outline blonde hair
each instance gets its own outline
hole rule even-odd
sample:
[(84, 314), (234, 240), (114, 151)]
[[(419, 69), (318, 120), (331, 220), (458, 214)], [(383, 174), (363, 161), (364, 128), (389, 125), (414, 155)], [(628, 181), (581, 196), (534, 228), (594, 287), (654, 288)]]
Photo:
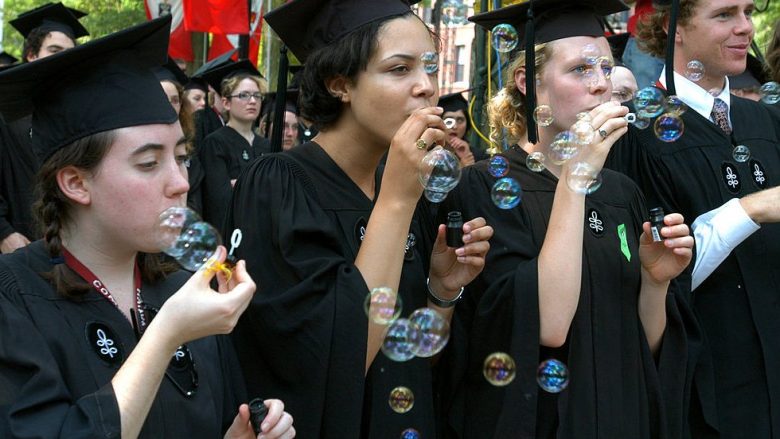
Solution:
[(267, 93), (268, 87), (267, 82), (264, 78), (245, 73), (239, 73), (223, 80), (221, 84), (220, 96), (224, 97), (232, 95), (233, 92), (244, 79), (250, 79), (256, 83), (260, 93)]
[[(525, 113), (526, 98), (515, 82), (515, 74), (518, 69), (525, 67), (525, 51), (517, 54), (513, 61), (506, 67), (506, 76), (504, 80), (504, 87), (486, 104), (490, 126), (490, 141), (495, 145), (502, 145), (502, 136), (506, 135), (508, 142), (513, 143), (518, 141), (526, 134), (527, 124)], [(552, 55), (553, 48), (551, 43), (535, 45), (535, 67), (536, 75), (540, 75), (543, 71), (546, 63)]]

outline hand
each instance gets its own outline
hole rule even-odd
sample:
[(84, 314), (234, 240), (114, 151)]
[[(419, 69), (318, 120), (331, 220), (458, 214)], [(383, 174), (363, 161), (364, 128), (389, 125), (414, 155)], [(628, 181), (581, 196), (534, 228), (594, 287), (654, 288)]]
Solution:
[(760, 224), (765, 223), (773, 223), (780, 222), (780, 185), (772, 188), (751, 194), (740, 199), (740, 203), (745, 211), (753, 221)]
[(213, 257), (207, 262), (173, 295), (165, 302), (152, 324), (162, 325), (174, 348), (184, 343), (210, 335), (231, 333), (240, 316), (248, 306), (256, 288), (255, 284), (247, 272), (244, 261), (238, 261), (229, 282), (220, 274), (218, 278), (220, 294), (209, 286), (215, 272), (208, 269), (212, 261), (223, 263), (227, 254), (225, 247), (219, 246)]
[(471, 165), (475, 163), (475, 159), (473, 154), (471, 151), (469, 143), (464, 140), (457, 137), (451, 136), (449, 139), (448, 143), (455, 152), (460, 160), (462, 166), (467, 166)]
[(431, 289), (442, 299), (447, 300), (453, 299), (458, 293), (461, 287), (468, 284), (477, 277), (484, 267), (486, 255), (490, 247), (488, 240), (493, 236), (493, 228), (487, 224), (484, 218), (479, 217), (468, 222), (463, 225), (463, 236), (464, 246), (457, 249), (449, 248), (446, 243), (446, 225), (439, 225), (436, 241), (432, 253), (429, 277)]
[[(594, 108), (590, 113), (591, 119), (590, 124), (596, 132), (593, 139), (589, 147), (581, 149), (581, 153), (571, 162), (586, 162), (592, 166), (597, 171), (601, 170), (611, 148), (618, 139), (627, 132), (627, 121), (623, 118), (628, 112), (628, 108), (617, 103), (609, 101)], [(601, 131), (607, 134), (605, 138), (601, 135)]]
[(421, 161), (428, 150), (418, 148), (416, 142), (420, 139), (424, 140), (429, 150), (435, 144), (444, 145), (446, 136), (444, 123), (441, 118), (444, 109), (437, 107), (427, 107), (413, 112), (399, 128), (392, 139), (384, 171), (382, 189), (379, 197), (397, 197), (403, 200), (416, 203), (422, 193), (423, 189), (419, 182), (418, 174)]
[(0, 252), (4, 254), (7, 253), (11, 253), (17, 249), (25, 246), (29, 244), (30, 242), (25, 236), (17, 232), (13, 232), (0, 242)]
[(293, 424), (293, 419), (291, 415), (284, 411), (284, 406), (281, 400), (270, 399), (263, 401), (269, 410), (261, 426), (261, 433), (255, 438), (254, 431), (250, 421), (250, 414), (248, 404), (241, 404), (239, 411), (232, 424), (225, 435), (225, 439), (287, 439), (294, 438), (296, 434)]
[(639, 255), (644, 275), (650, 276), (647, 280), (657, 284), (663, 284), (678, 276), (688, 265), (692, 258), (692, 251), (694, 239), (691, 235), (682, 215), (675, 213), (664, 216), (664, 226), (659, 233), (665, 238), (662, 242), (654, 242), (651, 237), (650, 222), (643, 223), (643, 232), (640, 238), (640, 244)]

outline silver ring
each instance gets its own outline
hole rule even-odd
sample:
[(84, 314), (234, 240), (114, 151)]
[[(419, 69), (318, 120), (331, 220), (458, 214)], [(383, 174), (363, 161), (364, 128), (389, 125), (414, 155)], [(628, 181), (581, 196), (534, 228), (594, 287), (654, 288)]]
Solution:
[(427, 149), (427, 143), (424, 139), (420, 138), (415, 143), (417, 148), (421, 150), (423, 150)]
[(600, 129), (598, 132), (600, 136), (604, 139), (606, 138), (608, 134), (607, 133), (604, 129)]

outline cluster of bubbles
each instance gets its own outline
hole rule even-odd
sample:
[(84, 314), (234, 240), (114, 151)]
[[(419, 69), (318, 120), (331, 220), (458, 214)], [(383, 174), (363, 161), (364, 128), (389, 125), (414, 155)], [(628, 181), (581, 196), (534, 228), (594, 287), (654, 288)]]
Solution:
[(517, 31), (515, 27), (509, 24), (499, 24), (493, 28), (491, 32), (492, 38), (492, 43), (495, 50), (501, 53), (506, 53), (510, 52), (517, 47), (519, 39)]
[(457, 186), (461, 176), (461, 165), (460, 161), (456, 155), (448, 150), (440, 146), (436, 146), (424, 156), (421, 162), (419, 170), (419, 179), (424, 189), (424, 195), (431, 202), (438, 203), (444, 200), (449, 192)]
[(422, 63), (424, 69), (427, 74), (434, 74), (438, 72), (439, 68), (439, 57), (438, 53), (434, 52), (425, 52), (421, 54), (420, 59)]
[(449, 339), (450, 329), (448, 321), (435, 310), (428, 308), (420, 308), (412, 313), (408, 319), (402, 318), (397, 318), (389, 324), (380, 350), (390, 359), (399, 362), (408, 361), (415, 357), (429, 358), (440, 352), (446, 345)]
[(441, 17), (441, 22), (447, 26), (459, 26), (468, 23), (467, 17), (468, 15), (468, 6), (461, 0), (447, 0), (442, 4), (441, 9), (442, 14)]
[(415, 401), (413, 391), (407, 387), (399, 386), (391, 390), (388, 402), (392, 410), (397, 413), (402, 414), (406, 413), (412, 409)]
[(542, 389), (550, 393), (558, 393), (564, 390), (569, 385), (569, 371), (565, 364), (558, 360), (554, 359), (549, 359), (542, 362), (537, 369), (537, 382)]
[[(191, 271), (196, 271), (209, 261), (221, 242), (219, 232), (209, 224), (203, 221), (196, 212), (186, 207), (171, 207), (160, 214), (156, 230), (156, 238), (160, 251), (172, 257), (184, 268)], [(214, 262), (215, 269), (225, 272), (229, 276), (231, 271), (226, 265)]]
[(499, 154), (495, 154), (488, 160), (488, 170), (489, 174), (497, 179), (491, 190), (491, 199), (496, 206), (501, 209), (511, 209), (515, 207), (520, 203), (522, 196), (522, 190), (520, 185), (514, 178), (506, 177), (509, 171), (509, 160), (504, 156)]
[(770, 81), (762, 85), (759, 90), (760, 96), (761, 101), (765, 103), (770, 105), (777, 104), (780, 100), (780, 84), (774, 81)]
[(398, 319), (402, 311), (402, 301), (401, 296), (396, 293), (392, 288), (386, 287), (375, 287), (366, 297), (364, 303), (364, 307), (367, 317), (373, 322), (380, 325), (387, 325)]
[(673, 142), (679, 139), (684, 133), (684, 123), (681, 117), (687, 109), (686, 105), (676, 96), (672, 96), (666, 97), (660, 89), (651, 86), (641, 89), (636, 93), (633, 101), (636, 111), (636, 118), (633, 124), (640, 129), (644, 129), (650, 126), (652, 119), (656, 119), (652, 124), (654, 128), (654, 132), (657, 138), (665, 142)]
[(503, 352), (494, 352), (486, 357), (483, 364), (483, 374), (486, 380), (492, 385), (500, 387), (508, 385), (514, 380), (516, 373), (516, 368), (514, 360), (507, 354)]

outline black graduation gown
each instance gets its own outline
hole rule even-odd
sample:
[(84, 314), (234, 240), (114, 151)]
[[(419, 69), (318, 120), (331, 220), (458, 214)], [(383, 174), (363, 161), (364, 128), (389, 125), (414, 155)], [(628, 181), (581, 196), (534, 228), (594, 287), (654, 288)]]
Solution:
[(194, 112), (192, 116), (195, 129), (195, 136), (192, 140), (193, 144), (193, 151), (189, 160), (188, 173), (188, 177), (190, 188), (188, 192), (188, 198), (187, 205), (201, 215), (203, 211), (203, 204), (202, 185), (204, 177), (204, 173), (203, 166), (200, 160), (199, 153), (204, 139), (210, 134), (224, 126), (223, 122), (214, 110), (210, 108), (205, 108)]
[[(0, 258), (0, 437), (49, 438), (119, 438), (121, 430), (119, 410), (110, 380), (136, 345), (136, 336), (130, 323), (114, 305), (92, 289), (81, 300), (69, 300), (60, 295), (38, 273), (51, 271), (50, 259), (41, 240), (24, 249)], [(193, 358), (198, 384), (196, 394), (186, 397), (169, 376), (164, 377), (139, 437), (152, 439), (165, 438), (221, 438), (235, 417), (240, 403), (245, 400), (240, 372), (230, 340), (222, 336), (205, 338), (186, 344)], [(185, 282), (189, 274), (180, 271), (157, 285), (143, 285), (142, 293), (145, 304), (159, 309), (165, 300)], [(167, 371), (186, 387), (191, 385), (191, 370), (183, 363), (172, 362)], [(111, 347), (117, 349), (113, 355), (100, 351)]]
[[(259, 288), (232, 336), (251, 394), (262, 390), (283, 399), (287, 411), (293, 415), (298, 436), (305, 438), (398, 438), (404, 429), (416, 428), (423, 438), (435, 438), (430, 363), (428, 359), (417, 358), (401, 363), (391, 361), (380, 351), (364, 379), (367, 332), (367, 320), (363, 303), (369, 291), (354, 263), (373, 203), (316, 143), (307, 143), (285, 152), (267, 155), (254, 163), (242, 176), (236, 186), (226, 226), (226, 238), (236, 228), (243, 230), (243, 241), (235, 254), (246, 261), (248, 269)], [(403, 303), (403, 317), (426, 305), (426, 280), (431, 247), (429, 206), (419, 204), (411, 224), (399, 290)], [(391, 410), (388, 401), (391, 389), (404, 385), (414, 392), (415, 402), (411, 411), (401, 415)]]
[[(780, 437), (780, 298), (780, 224), (765, 224), (735, 249), (727, 259), (690, 296), (712, 353), (707, 354), (701, 372), (697, 371), (696, 384), (708, 427), (703, 425), (694, 426), (694, 437), (701, 437), (719, 424), (722, 437)], [(777, 109), (731, 95), (731, 114), (733, 129), (731, 139), (707, 119), (690, 109), (682, 116), (685, 126), (684, 135), (675, 143), (665, 143), (655, 138), (652, 130), (631, 129), (622, 142), (613, 148), (607, 165), (632, 177), (644, 191), (651, 206), (661, 206), (668, 212), (681, 212), (689, 225), (700, 215), (720, 206), (729, 200), (780, 184), (780, 114)], [(736, 162), (732, 155), (733, 145), (747, 144), (753, 156), (745, 163)], [(712, 397), (707, 379), (708, 368), (714, 368), (716, 398)]]
[[(515, 209), (501, 210), (492, 203), (490, 192), (496, 179), (488, 173), (486, 160), (465, 169), (457, 189), (448, 196), (442, 212), (460, 208), (465, 219), (482, 215), (495, 230), (483, 273), (467, 287), (463, 300), (456, 306), (452, 336), (443, 359), (443, 400), (448, 426), (448, 437), (469, 438), (655, 439), (669, 437), (663, 400), (664, 388), (682, 395), (684, 383), (678, 378), (662, 385), (637, 312), (641, 276), (638, 243), (645, 211), (642, 195), (630, 180), (616, 172), (602, 171), (603, 186), (585, 200), (582, 284), (578, 306), (565, 345), (555, 350), (539, 345), (538, 258), (545, 237), (558, 181), (550, 172), (534, 173), (525, 167), (526, 152), (516, 147), (504, 153), (511, 163), (508, 176), (517, 180), (523, 191), (521, 203)], [(666, 298), (668, 322), (657, 361), (659, 368), (672, 367), (679, 373), (685, 366), (685, 333), (673, 292)], [(569, 366), (569, 386), (556, 396), (539, 389), (536, 378), (539, 362), (554, 357)], [(516, 362), (516, 378), (506, 387), (493, 386), (483, 377), (483, 362), (493, 352), (507, 352)], [(625, 251), (619, 235), (624, 234)]]
[(246, 168), (257, 158), (270, 151), (270, 144), (267, 139), (256, 135), (251, 145), (235, 130), (228, 126), (224, 126), (205, 138), (200, 148), (199, 154), (204, 173), (202, 186), (203, 208), (203, 218), (220, 230), (229, 205), (232, 192), (230, 179), (237, 179), (241, 172)]
[(32, 208), (35, 178), (39, 166), (38, 161), (32, 149), (32, 143), (30, 139), (31, 121), (31, 115), (9, 123), (0, 122), (0, 240), (15, 232), (20, 233), (32, 241), (40, 236), (35, 229), (32, 214)]

